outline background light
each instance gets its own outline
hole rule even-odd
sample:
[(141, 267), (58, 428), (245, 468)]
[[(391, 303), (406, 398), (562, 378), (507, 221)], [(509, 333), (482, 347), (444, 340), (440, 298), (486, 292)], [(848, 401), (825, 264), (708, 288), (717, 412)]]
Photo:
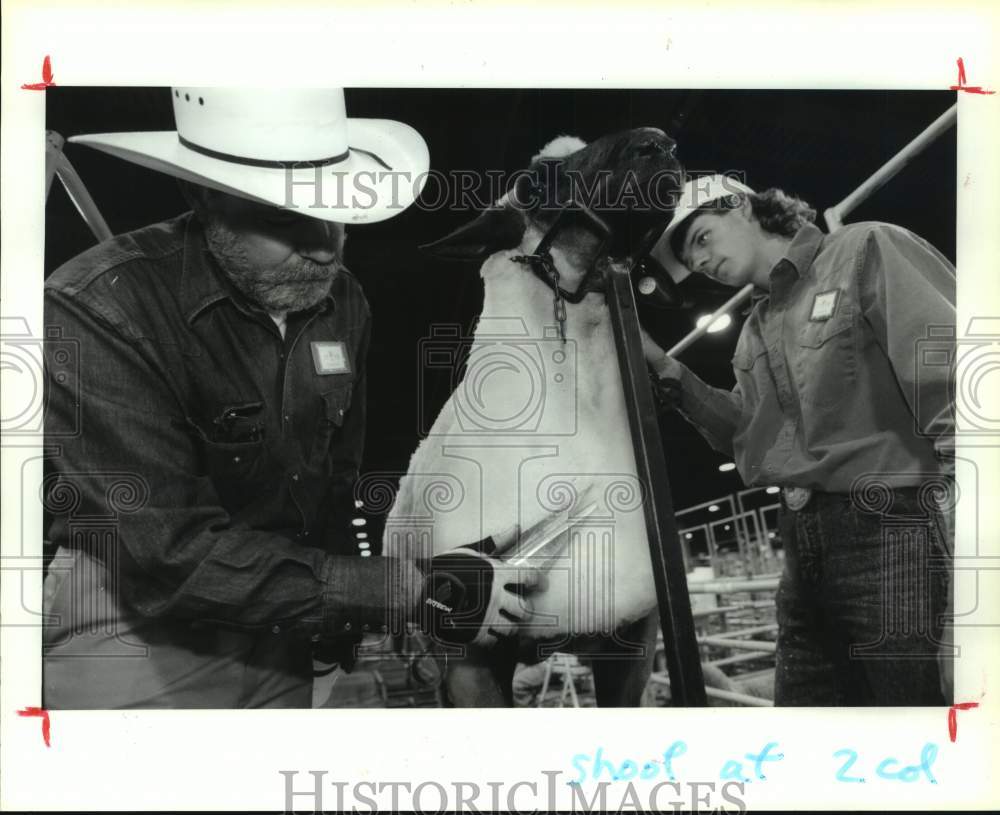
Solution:
[(363, 502), (359, 500), (355, 500), (354, 504), (355, 508), (359, 509), (363, 507)]
[(370, 548), (370, 544), (366, 541), (362, 541), (358, 543), (358, 548), (362, 550), (366, 550)]
[(689, 533), (685, 533), (685, 538), (688, 539), (692, 539), (693, 536), (692, 533), (688, 532)]
[[(732, 320), (729, 314), (723, 314), (716, 319), (707, 330), (708, 333), (717, 333), (726, 329), (731, 325)], [(706, 324), (710, 318), (712, 314), (706, 314), (698, 317), (695, 325), (699, 328)]]
[(719, 510), (719, 506), (715, 504), (713, 504), (708, 507), (708, 511), (711, 512), (718, 512)]
[(366, 520), (362, 518), (354, 518), (351, 522), (353, 526), (360, 527), (366, 525)]
[(368, 538), (368, 533), (364, 531), (358, 531), (360, 532), (356, 532), (356, 536), (359, 540), (363, 540)]
[(360, 556), (363, 557), (370, 557), (371, 555), (371, 551), (369, 550), (364, 550), (360, 552)]
[(718, 468), (720, 472), (727, 472), (732, 471), (736, 469), (736, 465), (732, 462), (724, 462), (726, 463), (720, 464)]
[(771, 486), (766, 488), (766, 493), (769, 494), (775, 494), (779, 492), (780, 488), (776, 486)]

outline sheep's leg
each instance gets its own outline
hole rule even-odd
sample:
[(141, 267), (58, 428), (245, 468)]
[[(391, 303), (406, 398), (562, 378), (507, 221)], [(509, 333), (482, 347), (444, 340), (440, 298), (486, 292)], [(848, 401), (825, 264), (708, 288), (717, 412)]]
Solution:
[[(605, 646), (599, 654), (595, 654), (591, 661), (597, 705), (601, 707), (638, 707), (653, 667), (658, 628), (658, 614), (655, 608), (650, 613), (636, 621), (618, 628), (615, 638), (608, 637)], [(637, 646), (642, 646), (637, 654)]]
[(449, 659), (444, 683), (449, 702), (455, 707), (465, 707), (480, 708), (513, 706), (512, 681), (517, 662), (517, 640), (504, 640), (488, 650), (469, 647), (462, 658)]

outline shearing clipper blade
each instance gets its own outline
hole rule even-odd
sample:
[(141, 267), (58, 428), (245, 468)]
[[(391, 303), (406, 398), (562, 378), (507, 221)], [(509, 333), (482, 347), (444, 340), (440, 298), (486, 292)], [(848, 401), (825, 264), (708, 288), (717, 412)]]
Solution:
[(580, 510), (569, 508), (547, 518), (516, 539), (501, 552), (497, 552), (495, 556), (500, 558), (509, 566), (525, 566), (547, 571), (563, 553), (569, 541), (568, 531), (595, 512), (599, 504), (595, 501), (590, 503)]

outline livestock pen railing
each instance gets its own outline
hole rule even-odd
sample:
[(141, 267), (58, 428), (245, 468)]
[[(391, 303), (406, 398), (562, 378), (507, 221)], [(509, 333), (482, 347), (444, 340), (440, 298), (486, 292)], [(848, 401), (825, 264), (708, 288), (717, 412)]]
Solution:
[[(774, 599), (784, 559), (777, 517), (779, 505), (776, 488), (752, 488), (684, 508), (676, 513), (680, 543), (688, 568), (688, 587), (708, 698), (716, 705), (771, 706), (777, 628)], [(657, 653), (651, 682), (651, 702), (669, 693), (669, 681)]]

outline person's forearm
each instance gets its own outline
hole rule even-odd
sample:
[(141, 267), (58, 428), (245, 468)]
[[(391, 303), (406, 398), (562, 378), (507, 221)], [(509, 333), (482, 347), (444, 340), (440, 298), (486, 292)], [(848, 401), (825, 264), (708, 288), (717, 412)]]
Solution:
[(680, 397), (677, 409), (699, 432), (714, 449), (729, 456), (733, 455), (732, 441), (737, 428), (741, 413), (741, 400), (738, 392), (712, 387), (700, 379), (688, 367), (683, 367), (679, 382)]
[(730, 391), (713, 387), (704, 382), (682, 363), (667, 354), (643, 331), (643, 346), (647, 362), (659, 381), (661, 401), (677, 410), (695, 427), (713, 448), (728, 455), (732, 455), (732, 442), (742, 410), (742, 401), (738, 390)]

